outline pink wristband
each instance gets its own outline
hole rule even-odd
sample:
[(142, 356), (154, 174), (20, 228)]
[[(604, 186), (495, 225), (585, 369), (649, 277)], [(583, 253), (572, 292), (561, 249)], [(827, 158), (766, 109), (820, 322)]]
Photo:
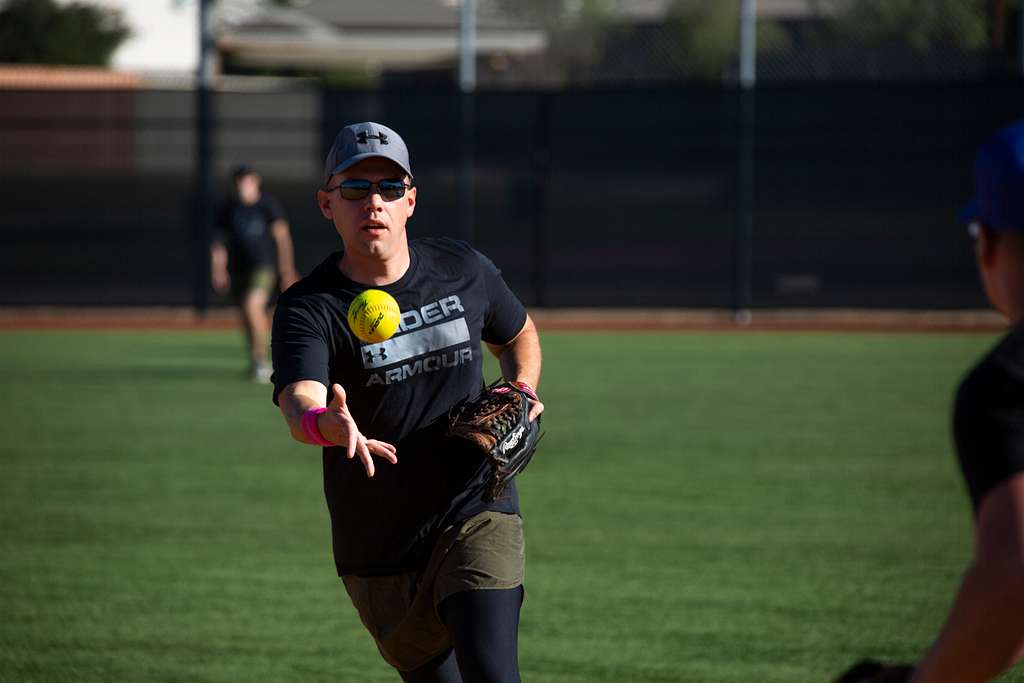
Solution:
[(303, 415), (301, 419), (301, 426), (304, 433), (314, 444), (322, 446), (336, 446), (333, 442), (327, 440), (320, 431), (317, 422), (319, 415), (329, 410), (324, 407), (308, 409)]
[(533, 387), (528, 383), (524, 381), (516, 381), (512, 383), (521, 389), (535, 401), (539, 401), (537, 394)]

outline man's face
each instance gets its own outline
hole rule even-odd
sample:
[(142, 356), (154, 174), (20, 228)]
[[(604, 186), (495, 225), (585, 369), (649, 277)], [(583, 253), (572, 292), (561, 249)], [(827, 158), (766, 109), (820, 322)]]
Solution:
[(989, 227), (982, 227), (975, 236), (975, 254), (981, 281), (986, 295), (993, 308), (1009, 317), (1013, 318), (1014, 290), (1019, 287), (1024, 268), (1019, 264), (1024, 263), (1024, 246), (1018, 236), (1010, 233), (996, 231)]
[(251, 205), (256, 203), (260, 197), (260, 176), (255, 173), (249, 173), (236, 178), (236, 190), (239, 201), (246, 205)]
[[(416, 188), (408, 188), (402, 198), (387, 202), (381, 196), (375, 184), (366, 198), (349, 200), (342, 197), (338, 189), (318, 191), (317, 198), (322, 214), (333, 222), (346, 250), (354, 255), (385, 261), (399, 253), (407, 246), (406, 221), (413, 215), (416, 202)], [(332, 176), (325, 187), (334, 188), (346, 180), (366, 180), (375, 183), (385, 180), (403, 180), (409, 182), (404, 172), (394, 163), (386, 159), (375, 157), (360, 162), (341, 173)]]

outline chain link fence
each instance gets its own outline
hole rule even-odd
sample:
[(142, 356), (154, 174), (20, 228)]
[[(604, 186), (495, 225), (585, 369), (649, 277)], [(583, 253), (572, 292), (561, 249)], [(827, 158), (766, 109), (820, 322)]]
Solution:
[[(1015, 0), (758, 0), (756, 31), (758, 81), (765, 83), (819, 82), (877, 82), (974, 79), (1021, 72), (1019, 3)], [(523, 2), (483, 0), (483, 6), (544, 27), (549, 36), (549, 48), (541, 54), (517, 57), (493, 55), (480, 61), (480, 85), (505, 88), (580, 87), (599, 85), (731, 84), (737, 81), (739, 1), (641, 0), (558, 2)]]
[[(458, 125), (462, 101), (457, 94), (425, 89), (300, 91), (288, 94), (220, 93), (214, 98), (213, 170), (218, 190), (227, 191), (229, 167), (244, 160), (263, 172), (267, 190), (282, 200), (292, 224), (300, 270), (308, 272), (340, 242), (313, 202), (323, 156), (339, 126), (355, 120), (380, 120), (398, 129), (411, 147), (420, 202), (410, 226), (411, 236), (446, 235), (467, 238), (495, 260), (526, 304), (549, 306), (733, 307), (736, 300), (738, 198), (744, 179), (739, 130), (742, 124), (740, 101), (730, 89), (702, 87), (592, 88), (532, 92), (488, 91), (476, 95), (476, 125), (468, 135)], [(754, 307), (828, 307), (973, 308), (984, 305), (967, 236), (956, 215), (972, 193), (971, 164), (975, 147), (995, 126), (1022, 113), (1020, 81), (973, 83), (767, 86), (758, 91), (751, 160), (750, 304)], [(0, 187), (0, 305), (82, 304), (187, 305), (194, 301), (195, 272), (206, 265), (192, 225), (194, 192), (194, 100), (190, 92), (139, 91), (127, 93), (8, 93), (0, 105)], [(464, 173), (463, 142), (472, 142), (472, 173)], [(463, 199), (468, 189), (472, 196), (470, 221), (465, 221)]]
[[(244, 160), (262, 171), (269, 191), (283, 201), (293, 226), (300, 269), (308, 271), (339, 242), (312, 202), (322, 158), (339, 126), (358, 120), (379, 120), (401, 131), (411, 148), (421, 197), (411, 234), (465, 236), (494, 258), (528, 305), (554, 306), (736, 307), (741, 279), (747, 307), (825, 307), (972, 308), (984, 305), (968, 241), (955, 215), (972, 193), (971, 163), (976, 145), (996, 127), (1024, 115), (1024, 82), (1017, 73), (1019, 4), (1013, 0), (758, 0), (758, 88), (747, 98), (737, 86), (737, 11), (734, 2), (481, 0), (481, 12), (501, 12), (549, 29), (548, 49), (541, 56), (481, 56), (471, 120), (452, 71), (383, 76), (373, 87), (339, 89), (309, 84), (266, 92), (215, 92), (212, 173), (223, 192), (229, 167)], [(187, 304), (196, 301), (196, 274), (206, 267), (194, 222), (196, 159), (195, 95), (187, 90), (137, 88), (111, 91), (7, 90), (0, 99), (0, 304)]]

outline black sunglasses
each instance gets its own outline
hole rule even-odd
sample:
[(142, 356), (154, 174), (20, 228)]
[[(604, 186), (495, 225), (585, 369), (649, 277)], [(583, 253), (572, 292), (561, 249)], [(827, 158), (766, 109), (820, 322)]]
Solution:
[(330, 192), (336, 189), (340, 191), (341, 197), (347, 200), (360, 200), (369, 196), (374, 186), (376, 186), (382, 199), (387, 202), (394, 201), (403, 197), (407, 188), (412, 188), (412, 184), (406, 184), (400, 179), (385, 179), (375, 183), (365, 179), (347, 179), (333, 187), (325, 188), (325, 191)]

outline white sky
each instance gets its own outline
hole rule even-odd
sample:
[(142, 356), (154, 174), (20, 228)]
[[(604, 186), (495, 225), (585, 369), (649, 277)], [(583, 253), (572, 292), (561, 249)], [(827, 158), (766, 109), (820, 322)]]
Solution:
[(126, 40), (113, 56), (112, 65), (114, 69), (130, 71), (195, 73), (199, 57), (198, 32), (198, 0), (89, 0), (91, 4), (119, 9), (134, 35)]

